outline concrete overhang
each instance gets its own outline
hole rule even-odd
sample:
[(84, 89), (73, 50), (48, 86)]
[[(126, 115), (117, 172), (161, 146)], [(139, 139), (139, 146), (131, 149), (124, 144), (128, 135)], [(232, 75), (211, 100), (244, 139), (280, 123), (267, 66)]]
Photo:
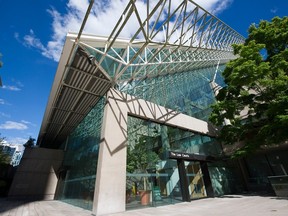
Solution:
[[(71, 33), (67, 35), (63, 49), (50, 94), (39, 134), (37, 144), (42, 147), (57, 148), (63, 143), (68, 135), (81, 121), (96, 104), (101, 97), (108, 91), (111, 86), (111, 81), (89, 57), (89, 56), (81, 46), (75, 42), (77, 35)], [(94, 41), (90, 35), (82, 38), (88, 45), (90, 41)]]

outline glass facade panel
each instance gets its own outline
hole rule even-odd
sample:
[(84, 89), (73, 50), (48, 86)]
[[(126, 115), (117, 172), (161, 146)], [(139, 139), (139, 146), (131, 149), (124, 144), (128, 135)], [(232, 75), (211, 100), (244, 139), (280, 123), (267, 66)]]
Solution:
[(269, 176), (287, 176), (288, 170), (288, 165), (287, 150), (283, 149), (281, 150), (276, 150), (259, 153), (252, 156), (249, 156), (244, 159), (248, 172), (248, 181), (249, 185), (253, 190), (258, 191), (264, 191), (272, 194), (277, 191), (273, 191), (271, 185), (272, 181), (269, 181)]
[(100, 139), (104, 105), (104, 98), (102, 98), (95, 107), (90, 112), (68, 138), (66, 144), (66, 150), (64, 160), (62, 167), (61, 177), (58, 183), (57, 194), (57, 199), (61, 200), (74, 205), (87, 209), (92, 209), (97, 166)]
[(283, 151), (283, 150), (281, 151), (276, 151), (268, 153), (266, 153), (267, 157), (268, 160), (271, 166), (272, 171), (273, 169), (273, 174), (277, 176), (286, 175), (288, 175), (288, 156), (287, 158), (288, 151)]
[(226, 163), (224, 162), (218, 162), (210, 163), (208, 167), (209, 172), (212, 185), (215, 197), (216, 196), (221, 196), (225, 194), (230, 194), (243, 192), (244, 191), (241, 174), (239, 173), (239, 169), (237, 165), (232, 161), (227, 161)]
[(165, 163), (165, 167), (158, 167), (158, 169), (154, 171), (137, 173), (127, 173), (126, 178), (126, 209), (132, 209), (146, 207), (166, 205), (181, 202), (182, 197), (180, 187), (179, 177), (177, 165), (176, 161), (166, 160), (161, 162)]
[[(222, 153), (221, 149), (213, 138), (191, 132), (145, 120), (140, 119), (128, 116), (128, 138), (127, 161), (126, 202), (126, 209), (147, 206), (158, 206), (182, 201), (182, 195), (180, 179), (177, 161), (168, 158), (168, 151), (184, 152), (193, 154), (212, 155), (216, 156)], [(191, 192), (190, 194), (192, 199), (206, 196), (205, 186), (203, 181), (203, 177), (199, 162), (189, 162), (185, 163), (186, 174), (188, 178), (189, 188), (185, 188)], [(149, 196), (149, 200), (143, 201), (145, 196)], [(145, 190), (149, 195), (143, 194)]]
[(168, 150), (185, 153), (199, 154), (203, 155), (218, 156), (222, 154), (222, 149), (219, 143), (217, 143), (215, 139), (204, 135), (194, 133), (194, 132), (182, 130), (182, 129), (170, 127), (168, 126), (161, 126), (163, 127), (167, 127), (167, 132), (168, 141), (166, 145), (168, 148)]
[(249, 157), (245, 158), (246, 164), (248, 169), (249, 177), (249, 182), (253, 184), (262, 185), (262, 187), (266, 187), (269, 182), (267, 176), (271, 176), (273, 175), (273, 171), (270, 166), (266, 156), (262, 154), (258, 155), (253, 155), (253, 157)]
[[(210, 85), (210, 83), (214, 78), (216, 67), (211, 67), (182, 72), (160, 76), (145, 78), (147, 79), (135, 80), (128, 82), (118, 83), (119, 90), (134, 96), (157, 104), (180, 112), (200, 119), (207, 120), (210, 113), (210, 105), (215, 102), (214, 92)], [(225, 86), (224, 82), (220, 72), (225, 69), (223, 65), (218, 68), (219, 73), (216, 73), (215, 79), (218, 85)]]
[(190, 195), (190, 199), (194, 199), (206, 197), (207, 196), (206, 193), (205, 185), (203, 180), (203, 176), (199, 162), (190, 161), (186, 161), (184, 162), (186, 174), (187, 178), (189, 195)]
[(126, 196), (126, 209), (150, 206), (156, 206), (174, 203), (181, 201), (181, 194), (179, 178), (179, 174), (176, 161), (167, 159), (164, 155), (160, 133), (155, 126), (158, 125), (147, 121), (132, 117), (128, 117), (128, 139), (127, 162)]

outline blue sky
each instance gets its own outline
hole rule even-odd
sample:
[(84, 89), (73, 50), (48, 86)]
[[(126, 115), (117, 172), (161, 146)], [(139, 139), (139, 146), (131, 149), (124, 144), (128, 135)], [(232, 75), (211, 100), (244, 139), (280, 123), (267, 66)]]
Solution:
[[(88, 0), (71, 0), (67, 1), (61, 0), (54, 1), (50, 0), (41, 1), (33, 0), (22, 1), (18, 0), (14, 1), (0, 0), (0, 53), (2, 53), (2, 58), (3, 66), (0, 70), (3, 86), (0, 90), (0, 130), (1, 136), (4, 136), (9, 143), (18, 144), (24, 144), (30, 136), (37, 139), (45, 109), (58, 63), (59, 58), (67, 31), (78, 31), (88, 4)], [(248, 28), (251, 23), (259, 23), (260, 20), (270, 20), (275, 16), (288, 16), (288, 0), (276, 0), (272, 1), (264, 0), (257, 0), (253, 1), (243, 0), (197, 0), (198, 3), (218, 17), (241, 34), (246, 37)], [(93, 11), (89, 18), (87, 25), (86, 32), (104, 35), (108, 34), (110, 25), (115, 24), (116, 20), (119, 16), (127, 0), (106, 0), (104, 1), (96, 0)]]

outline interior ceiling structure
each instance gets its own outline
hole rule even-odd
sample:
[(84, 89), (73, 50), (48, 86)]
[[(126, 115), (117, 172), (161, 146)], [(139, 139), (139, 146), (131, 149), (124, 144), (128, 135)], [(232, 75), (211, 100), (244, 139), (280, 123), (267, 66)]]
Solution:
[[(231, 44), (239, 44), (244, 42), (245, 38), (220, 20), (192, 1), (184, 0), (172, 0), (146, 1), (145, 13), (143, 13), (143, 5), (134, 0), (130, 0), (110, 35), (106, 37), (99, 37), (85, 34), (80, 37), (75, 34), (68, 34), (63, 50), (43, 120), (38, 139), (37, 144), (43, 147), (57, 148), (96, 104), (100, 97), (104, 96), (109, 89), (120, 83), (126, 83), (141, 79), (147, 79), (168, 74), (177, 73), (223, 64), (235, 58)], [(129, 39), (124, 39), (120, 36), (133, 24), (134, 33), (130, 33)]]

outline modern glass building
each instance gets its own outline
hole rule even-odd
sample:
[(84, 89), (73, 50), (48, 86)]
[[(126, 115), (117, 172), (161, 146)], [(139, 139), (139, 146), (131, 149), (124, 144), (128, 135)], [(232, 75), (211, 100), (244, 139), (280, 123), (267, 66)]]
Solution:
[[(241, 190), (242, 186), (235, 164), (223, 160), (224, 156), (222, 148), (215, 139), (215, 130), (207, 121), (210, 111), (210, 105), (215, 102), (214, 95), (218, 88), (225, 85), (221, 75), (226, 63), (235, 58), (231, 45), (245, 42), (244, 38), (220, 20), (192, 1), (147, 1), (147, 7), (144, 14), (140, 3), (131, 0), (108, 37), (69, 33), (64, 45), (40, 131), (37, 143), (41, 148), (61, 149), (65, 152), (61, 168), (57, 172), (57, 188), (54, 195), (56, 199), (91, 210), (97, 215), (119, 212), (138, 207), (166, 205), (206, 197), (212, 197)], [(122, 38), (121, 33), (133, 23), (135, 32), (128, 38)]]

